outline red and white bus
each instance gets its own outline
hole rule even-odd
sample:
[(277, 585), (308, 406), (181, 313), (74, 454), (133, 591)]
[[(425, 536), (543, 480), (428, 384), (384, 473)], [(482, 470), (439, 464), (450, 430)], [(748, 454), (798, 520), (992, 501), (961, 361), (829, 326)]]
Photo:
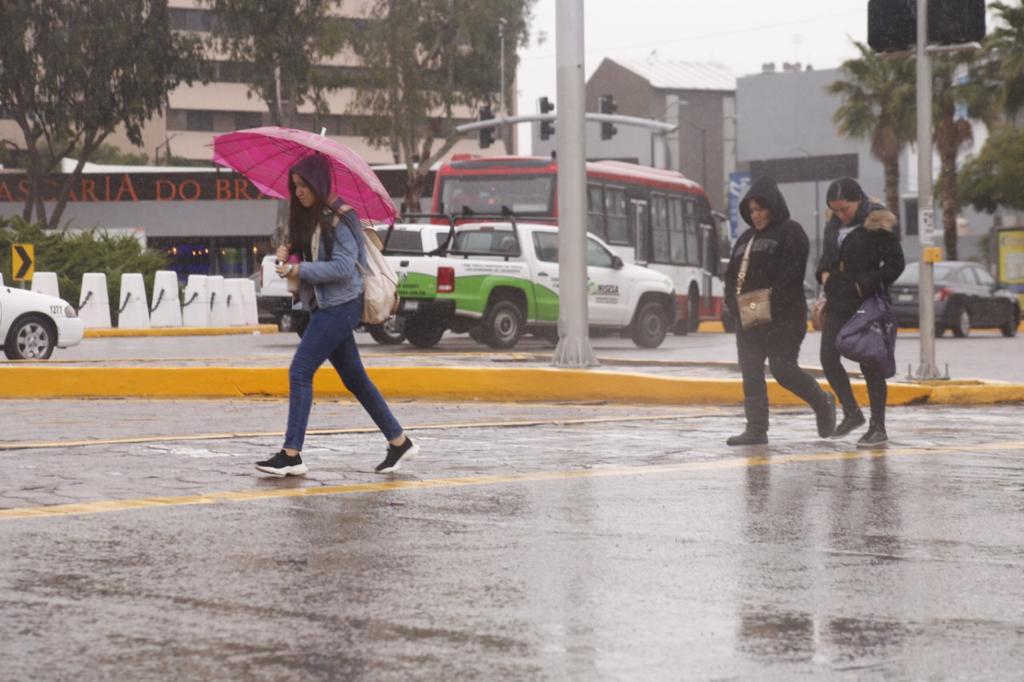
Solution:
[[(703, 188), (680, 173), (615, 161), (587, 162), (587, 229), (607, 242), (624, 261), (648, 266), (671, 277), (675, 285), (679, 321), (676, 332), (695, 331), (701, 321), (721, 321), (724, 307), (723, 286), (719, 273), (720, 258), (729, 256), (729, 235), (722, 222), (723, 216), (712, 212)], [(543, 157), (480, 157), (457, 155), (439, 167), (435, 176), (432, 214), (495, 214), (507, 210), (522, 220), (557, 221), (556, 160)]]

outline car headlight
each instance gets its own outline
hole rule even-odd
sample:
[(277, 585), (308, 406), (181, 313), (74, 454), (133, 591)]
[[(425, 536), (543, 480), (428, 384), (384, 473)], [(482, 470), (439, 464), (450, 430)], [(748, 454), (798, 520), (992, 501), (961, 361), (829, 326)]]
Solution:
[(65, 306), (64, 313), (66, 318), (77, 318), (77, 312), (74, 307), (69, 304)]

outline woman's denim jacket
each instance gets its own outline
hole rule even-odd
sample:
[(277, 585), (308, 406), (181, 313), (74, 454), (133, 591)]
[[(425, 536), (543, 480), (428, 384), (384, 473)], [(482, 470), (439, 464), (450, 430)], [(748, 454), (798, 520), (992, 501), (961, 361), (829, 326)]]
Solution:
[(334, 229), (334, 241), (331, 259), (327, 259), (326, 250), (321, 236), (318, 260), (300, 263), (299, 278), (302, 282), (313, 286), (318, 307), (323, 308), (340, 305), (361, 296), (363, 292), (363, 278), (356, 265), (356, 258), (365, 268), (366, 258), (361, 241), (356, 240), (357, 234), (361, 238), (362, 227), (355, 212), (350, 210), (342, 215), (340, 219), (325, 220), (321, 229)]

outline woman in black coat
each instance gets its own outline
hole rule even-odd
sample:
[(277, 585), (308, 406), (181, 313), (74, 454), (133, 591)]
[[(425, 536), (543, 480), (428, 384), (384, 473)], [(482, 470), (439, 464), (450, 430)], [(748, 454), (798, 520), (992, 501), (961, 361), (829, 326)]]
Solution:
[[(843, 366), (836, 345), (836, 337), (843, 326), (858, 309), (865, 299), (877, 293), (888, 296), (887, 289), (904, 269), (905, 262), (897, 231), (898, 218), (881, 204), (871, 202), (854, 178), (844, 177), (833, 182), (826, 192), (826, 202), (833, 215), (825, 226), (823, 252), (816, 271), (817, 280), (824, 286), (826, 300), (820, 352), (821, 363), (827, 378), (842, 406), (844, 418), (832, 435), (837, 438), (844, 436), (865, 423), (865, 419), (854, 397), (847, 372)], [(885, 411), (887, 396), (887, 382), (880, 371), (861, 365), (861, 370), (868, 388), (871, 414), (869, 429), (858, 441), (858, 447), (878, 447), (886, 444)]]
[[(834, 429), (836, 418), (835, 397), (821, 389), (817, 382), (797, 365), (799, 349), (807, 329), (807, 310), (803, 284), (809, 249), (808, 239), (801, 225), (792, 219), (784, 198), (773, 179), (765, 177), (755, 182), (740, 204), (740, 214), (751, 227), (738, 238), (734, 246), (725, 278), (726, 302), (737, 324), (737, 349), (743, 380), (746, 430), (726, 440), (729, 445), (767, 444), (768, 418), (768, 399), (764, 368), (766, 358), (773, 377), (784, 387), (812, 406), (816, 412), (818, 433), (822, 437), (828, 437)], [(742, 293), (770, 287), (771, 322), (742, 330), (737, 307), (737, 288)], [(747, 245), (751, 245), (747, 270), (741, 284), (739, 275)]]

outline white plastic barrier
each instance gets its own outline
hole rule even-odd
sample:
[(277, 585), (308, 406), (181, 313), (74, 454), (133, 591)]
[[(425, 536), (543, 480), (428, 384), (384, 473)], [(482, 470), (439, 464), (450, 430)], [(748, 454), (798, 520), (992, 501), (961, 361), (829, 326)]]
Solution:
[(242, 284), (242, 294), (244, 318), (244, 324), (250, 326), (254, 326), (259, 324), (255, 282), (251, 279), (246, 278), (241, 280)]
[(183, 326), (188, 327), (210, 327), (210, 295), (207, 275), (189, 275), (184, 294), (184, 300), (182, 304), (182, 310)]
[(172, 271), (161, 270), (155, 273), (153, 292), (153, 301), (150, 311), (150, 322), (152, 327), (181, 327), (183, 321), (177, 274)]
[(245, 324), (242, 279), (236, 278), (230, 278), (225, 280), (226, 305), (227, 309), (227, 320), (228, 326), (242, 326)]
[(224, 277), (220, 275), (207, 276), (207, 280), (209, 293), (209, 308), (210, 312), (209, 323), (209, 327), (228, 327), (227, 295)]
[(78, 314), (85, 328), (111, 328), (111, 320), (106, 278), (105, 273), (84, 273), (78, 309)]
[(125, 329), (150, 329), (149, 307), (142, 273), (122, 273), (120, 287), (120, 298), (118, 310), (118, 328)]
[[(34, 273), (31, 286), (32, 291), (60, 298), (57, 273), (53, 272), (42, 272), (38, 271)], [(2, 284), (2, 279), (0, 279), (0, 284)]]

